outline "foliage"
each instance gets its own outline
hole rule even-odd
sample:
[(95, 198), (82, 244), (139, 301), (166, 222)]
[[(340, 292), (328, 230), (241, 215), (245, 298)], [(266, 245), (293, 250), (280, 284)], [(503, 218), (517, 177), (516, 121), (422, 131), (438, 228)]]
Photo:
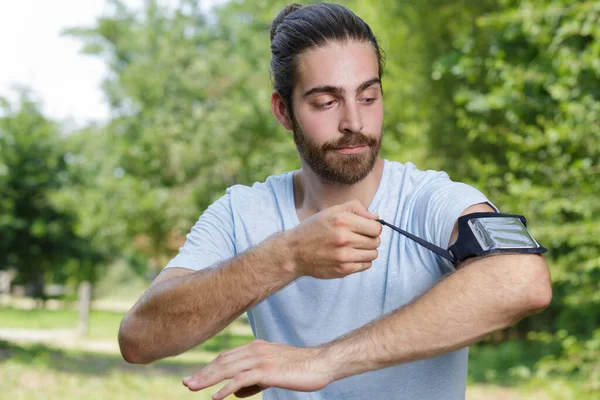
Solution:
[(583, 340), (579, 339), (576, 335), (570, 334), (565, 330), (561, 330), (553, 335), (542, 333), (531, 333), (530, 336), (538, 341), (547, 345), (553, 345), (560, 344), (561, 349), (553, 354), (549, 354), (542, 358), (538, 364), (538, 368), (535, 374), (537, 377), (546, 380), (556, 379), (558, 377), (575, 380), (581, 380), (581, 376), (586, 380), (582, 382), (582, 392), (595, 393), (600, 392), (600, 367), (599, 363), (600, 345), (600, 329), (596, 329), (591, 339)]
[[(196, 1), (183, 0), (173, 9), (153, 0), (134, 10), (118, 0), (110, 0), (111, 10), (89, 27), (71, 28), (66, 34), (82, 39), (84, 53), (104, 60), (111, 69), (103, 85), (113, 116), (105, 126), (90, 126), (64, 137), (57, 126), (42, 116), (33, 100), (25, 97), (15, 110), (5, 102), (0, 107), (0, 268), (17, 265), (25, 281), (48, 275), (92, 279), (100, 275), (99, 265), (125, 259), (138, 275), (154, 275), (179, 248), (194, 221), (230, 184), (248, 184), (298, 166), (291, 135), (280, 128), (270, 114), (269, 24), (288, 1), (230, 1), (210, 15), (201, 14)], [(387, 54), (384, 86), (386, 114), (383, 156), (400, 161), (415, 161), (421, 168), (445, 169), (453, 179), (469, 182), (484, 192), (502, 211), (526, 214), (533, 234), (548, 248), (555, 296), (549, 310), (524, 320), (514, 330), (539, 342), (531, 348), (508, 345), (505, 358), (499, 357), (497, 370), (512, 361), (517, 348), (543, 358), (537, 366), (532, 359), (510, 372), (546, 380), (559, 376), (585, 380), (584, 390), (598, 390), (598, 328), (600, 321), (600, 203), (596, 195), (600, 190), (600, 4), (596, 1), (552, 0), (485, 0), (479, 1), (415, 0), (347, 1), (342, 2), (364, 18), (373, 28)]]
[(35, 102), (26, 91), (21, 94), (20, 103), (15, 107), (0, 98), (0, 192), (3, 196), (0, 200), (0, 269), (14, 267), (18, 274), (15, 281), (23, 283), (31, 283), (32, 295), (43, 296), (44, 280), (59, 280), (65, 277), (65, 271), (55, 268), (74, 258), (91, 259), (97, 256), (97, 251), (76, 235), (74, 227), (76, 223), (75, 215), (69, 210), (61, 209), (51, 198), (62, 189), (74, 183), (74, 178), (66, 165), (64, 144), (57, 126), (41, 114)]
[[(447, 80), (456, 83), (452, 95), (458, 136), (439, 139), (458, 143), (462, 154), (458, 164), (455, 158), (446, 158), (445, 167), (479, 186), (505, 211), (527, 213), (535, 236), (550, 249), (548, 257), (552, 267), (554, 299), (550, 308), (541, 315), (527, 320), (527, 329), (561, 332), (551, 337), (563, 343), (565, 358), (553, 364), (549, 359), (541, 364), (543, 371), (577, 371), (589, 378), (588, 388), (598, 390), (598, 364), (593, 361), (600, 359), (596, 327), (600, 322), (600, 244), (600, 203), (596, 195), (600, 190), (600, 29), (600, 3), (592, 1), (503, 1), (501, 10), (484, 14), (456, 36), (453, 50), (438, 59), (434, 77), (442, 83)], [(430, 132), (437, 139), (446, 133)], [(441, 153), (446, 149), (432, 148)]]
[[(218, 25), (209, 24), (195, 2), (186, 1), (176, 10), (165, 8), (153, 0), (137, 14), (118, 1), (113, 1), (114, 12), (99, 19), (95, 27), (71, 29), (68, 33), (82, 38), (86, 43), (85, 52), (104, 58), (112, 70), (104, 86), (115, 116), (104, 132), (114, 156), (113, 171), (106, 170), (103, 185), (110, 187), (121, 200), (112, 210), (125, 222), (126, 236), (133, 239), (134, 248), (151, 259), (151, 269), (160, 270), (182, 243), (183, 236), (202, 210), (223, 193), (225, 188), (235, 183), (250, 183), (261, 180), (274, 171), (287, 169), (295, 157), (292, 148), (269, 114), (268, 61), (257, 49), (268, 50), (265, 41), (254, 33), (263, 28), (260, 24), (239, 23), (243, 15), (232, 6), (231, 12), (223, 15)], [(247, 34), (248, 27), (253, 34)]]

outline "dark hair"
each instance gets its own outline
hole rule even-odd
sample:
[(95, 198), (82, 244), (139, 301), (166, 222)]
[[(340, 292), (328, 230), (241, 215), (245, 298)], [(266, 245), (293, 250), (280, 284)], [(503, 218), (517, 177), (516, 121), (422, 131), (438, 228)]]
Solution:
[(293, 114), (291, 98), (297, 76), (297, 59), (299, 55), (306, 51), (325, 45), (330, 41), (346, 42), (351, 39), (370, 42), (374, 48), (379, 62), (379, 79), (383, 76), (384, 55), (370, 27), (360, 18), (347, 8), (341, 5), (326, 3), (304, 6), (294, 3), (284, 8), (275, 18), (272, 24), (270, 36), (272, 57), (271, 65), (274, 87), (281, 95), (289, 112)]

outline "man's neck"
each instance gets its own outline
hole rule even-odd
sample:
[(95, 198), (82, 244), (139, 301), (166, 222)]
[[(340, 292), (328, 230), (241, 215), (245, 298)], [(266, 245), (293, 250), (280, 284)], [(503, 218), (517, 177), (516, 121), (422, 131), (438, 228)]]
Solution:
[(378, 158), (372, 170), (363, 180), (351, 185), (346, 185), (335, 183), (325, 183), (317, 176), (313, 172), (310, 168), (304, 166), (298, 171), (293, 176), (295, 204), (299, 219), (301, 222), (307, 218), (330, 206), (341, 204), (351, 200), (357, 199), (368, 208), (379, 186), (383, 172), (384, 164), (384, 159)]

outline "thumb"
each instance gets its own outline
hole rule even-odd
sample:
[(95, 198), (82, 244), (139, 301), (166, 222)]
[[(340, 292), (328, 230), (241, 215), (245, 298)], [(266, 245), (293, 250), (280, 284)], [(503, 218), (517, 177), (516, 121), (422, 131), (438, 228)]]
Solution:
[(370, 212), (367, 207), (362, 204), (359, 200), (353, 200), (348, 202), (344, 205), (345, 210), (368, 219), (374, 219), (374, 220), (379, 218), (377, 214)]

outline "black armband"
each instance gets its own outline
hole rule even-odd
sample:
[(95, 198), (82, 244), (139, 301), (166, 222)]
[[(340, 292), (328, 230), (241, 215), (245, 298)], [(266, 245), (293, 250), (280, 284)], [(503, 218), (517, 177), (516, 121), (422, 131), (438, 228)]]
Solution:
[(447, 250), (441, 248), (382, 220), (378, 221), (413, 240), (456, 265), (469, 258), (491, 254), (511, 253), (530, 254), (542, 254), (548, 250), (539, 244), (527, 230), (525, 217), (520, 215), (506, 214), (491, 212), (470, 213), (458, 218), (458, 237), (455, 243)]

